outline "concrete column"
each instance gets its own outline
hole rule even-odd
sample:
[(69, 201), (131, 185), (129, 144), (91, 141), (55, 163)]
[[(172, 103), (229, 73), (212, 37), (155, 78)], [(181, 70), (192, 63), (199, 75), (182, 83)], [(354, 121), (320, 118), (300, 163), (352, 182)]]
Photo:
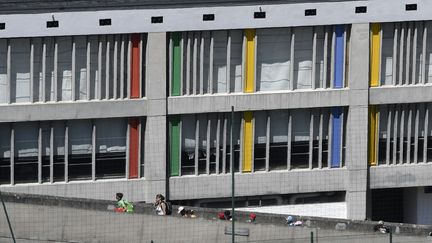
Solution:
[(167, 54), (166, 33), (149, 33), (147, 42), (146, 69), (146, 77), (145, 79), (148, 116), (146, 116), (144, 150), (144, 175), (147, 187), (145, 191), (144, 196), (146, 201), (153, 201), (156, 194), (160, 193), (167, 196), (167, 175), (166, 171), (167, 167), (167, 157), (166, 148), (168, 135), (167, 132), (167, 111), (166, 100), (167, 96), (166, 58)]
[(368, 106), (369, 84), (369, 23), (363, 24), (353, 24), (351, 30), (350, 56), (355, 58), (350, 58), (349, 69), (349, 105), (347, 135), (348, 150), (346, 156), (348, 160), (346, 164), (348, 170), (346, 199), (347, 203), (347, 215), (349, 219), (364, 220), (367, 215), (367, 191), (368, 185), (367, 181), (368, 175)]

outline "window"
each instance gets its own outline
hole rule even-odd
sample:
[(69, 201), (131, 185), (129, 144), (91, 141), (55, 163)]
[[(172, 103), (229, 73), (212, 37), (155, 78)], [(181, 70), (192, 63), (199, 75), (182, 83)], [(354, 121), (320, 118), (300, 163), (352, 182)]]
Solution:
[(69, 129), (69, 137), (68, 172), (69, 180), (88, 180), (92, 179), (92, 139), (93, 125), (91, 120), (73, 120), (68, 123)]
[(270, 111), (270, 135), (269, 168), (271, 170), (283, 170), (287, 169), (288, 144), (288, 111), (282, 111), (279, 110), (275, 111)]
[(29, 122), (25, 123), (17, 123), (13, 125), (15, 137), (14, 166), (14, 179), (15, 183), (23, 183), (38, 182), (38, 127), (39, 127), (37, 122)]
[(95, 121), (96, 127), (96, 179), (109, 178), (125, 178), (126, 158), (126, 135), (127, 125), (124, 119), (102, 119)]
[(258, 112), (254, 112), (254, 126), (255, 130), (254, 135), (254, 171), (262, 171), (266, 170), (266, 163), (267, 153), (266, 155), (267, 147), (267, 113), (262, 111)]
[(10, 178), (10, 160), (11, 152), (10, 148), (11, 142), (11, 133), (10, 124), (7, 124), (3, 123), (1, 124), (0, 125), (0, 184), (9, 184), (11, 183)]

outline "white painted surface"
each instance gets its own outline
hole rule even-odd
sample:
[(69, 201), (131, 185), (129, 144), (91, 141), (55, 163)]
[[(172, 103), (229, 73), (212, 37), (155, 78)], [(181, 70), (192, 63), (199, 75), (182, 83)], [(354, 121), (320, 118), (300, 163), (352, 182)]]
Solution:
[(235, 209), (239, 211), (265, 213), (280, 214), (285, 216), (290, 215), (310, 216), (317, 217), (347, 219), (347, 206), (346, 202), (333, 202), (331, 203), (323, 203), (303, 204), (289, 205), (269, 206), (257, 207), (239, 208)]
[[(0, 38), (13, 37), (46, 36), (117, 33), (154, 32), (198, 30), (234, 29), (294, 26), (304, 26), (338, 24), (355, 23), (402, 21), (417, 20), (427, 20), (432, 18), (432, 1), (416, 1), (418, 5), (418, 11), (405, 11), (405, 1), (385, 0), (365, 1), (314, 3), (282, 4), (268, 5), (242, 6), (212, 7), (198, 8), (154, 9), (126, 10), (67, 12), (32, 14), (13, 14), (1, 16), (2, 22), (6, 22), (6, 29), (0, 32)], [(267, 19), (253, 19), (253, 13), (260, 9), (266, 12)], [(98, 26), (99, 21), (103, 18), (112, 18), (112, 26)], [(46, 28), (46, 22), (54, 19), (59, 21), (59, 28)], [(215, 13), (215, 21), (202, 21), (202, 14)], [(151, 16), (164, 16), (163, 23), (159, 24), (151, 24)], [(355, 14), (355, 6), (368, 6), (367, 13)], [(317, 9), (317, 16), (304, 16), (304, 9)]]

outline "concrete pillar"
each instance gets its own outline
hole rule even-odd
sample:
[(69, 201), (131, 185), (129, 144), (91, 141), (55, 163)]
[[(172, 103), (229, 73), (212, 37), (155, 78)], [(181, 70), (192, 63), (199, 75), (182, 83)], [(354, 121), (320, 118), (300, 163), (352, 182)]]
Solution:
[(353, 24), (351, 30), (350, 56), (355, 58), (350, 58), (349, 69), (349, 108), (347, 140), (348, 144), (347, 164), (348, 174), (346, 198), (347, 204), (347, 215), (349, 219), (353, 219), (362, 220), (366, 218), (367, 206), (368, 156), (368, 111), (369, 79), (369, 23), (362, 24)]
[(159, 193), (166, 195), (166, 170), (167, 156), (166, 152), (167, 136), (167, 128), (166, 124), (167, 120), (166, 113), (167, 115), (166, 99), (167, 95), (166, 80), (166, 53), (167, 49), (166, 40), (166, 33), (149, 33), (147, 43), (146, 70), (146, 86), (145, 90), (148, 103), (147, 107), (148, 115), (146, 119), (144, 149), (144, 176), (147, 184), (144, 194), (144, 201), (154, 201), (155, 195)]

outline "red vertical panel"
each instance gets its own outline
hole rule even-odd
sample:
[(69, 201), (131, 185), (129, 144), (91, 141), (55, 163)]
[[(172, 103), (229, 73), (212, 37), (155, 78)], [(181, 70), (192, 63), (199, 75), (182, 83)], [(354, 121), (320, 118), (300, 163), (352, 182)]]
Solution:
[(138, 178), (138, 162), (139, 140), (139, 122), (138, 118), (130, 118), (129, 121), (130, 128), (129, 135), (129, 179)]
[(140, 34), (132, 34), (131, 37), (132, 46), (131, 51), (131, 91), (130, 89), (131, 98), (140, 98), (140, 67)]

